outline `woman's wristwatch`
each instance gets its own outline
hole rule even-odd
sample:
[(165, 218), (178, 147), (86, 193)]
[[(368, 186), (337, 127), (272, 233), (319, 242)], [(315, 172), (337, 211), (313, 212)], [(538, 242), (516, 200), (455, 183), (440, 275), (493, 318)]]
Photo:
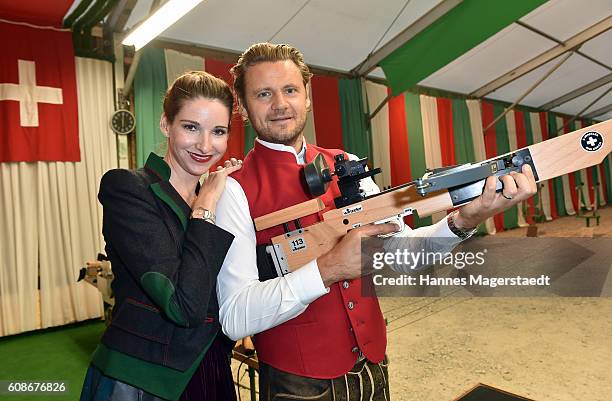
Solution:
[(215, 214), (211, 211), (207, 209), (201, 207), (197, 207), (193, 209), (190, 217), (193, 218), (200, 219), (208, 222), (212, 224), (215, 224)]
[(473, 228), (466, 229), (462, 229), (458, 228), (455, 224), (455, 218), (458, 213), (460, 213), (456, 210), (447, 215), (447, 221), (449, 229), (456, 235), (463, 240), (468, 239), (477, 232), (477, 227)]

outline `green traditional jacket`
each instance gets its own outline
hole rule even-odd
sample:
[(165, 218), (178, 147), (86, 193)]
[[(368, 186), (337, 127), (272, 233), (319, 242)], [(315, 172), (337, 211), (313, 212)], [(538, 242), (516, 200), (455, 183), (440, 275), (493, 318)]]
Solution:
[(95, 352), (92, 363), (106, 375), (144, 390), (157, 396), (171, 400), (178, 399), (220, 330), (216, 292), (216, 277), (233, 239), (232, 235), (216, 226), (200, 219), (190, 219), (190, 207), (169, 183), (171, 169), (160, 157), (151, 153), (144, 168), (135, 171), (119, 169), (108, 171), (101, 180), (99, 198), (104, 210), (103, 227), (107, 255), (111, 261), (115, 277), (112, 286), (116, 301), (110, 325), (102, 337), (102, 343)]

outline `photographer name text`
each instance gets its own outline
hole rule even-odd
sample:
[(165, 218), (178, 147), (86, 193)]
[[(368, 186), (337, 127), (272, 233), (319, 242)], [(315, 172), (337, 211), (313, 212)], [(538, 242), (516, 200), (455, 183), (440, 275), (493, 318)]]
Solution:
[(482, 275), (470, 275), (467, 277), (456, 277), (452, 278), (446, 277), (433, 277), (429, 275), (416, 276), (405, 274), (398, 277), (388, 277), (378, 274), (373, 276), (373, 281), (375, 285), (380, 286), (482, 286), (494, 288), (504, 286), (550, 286), (550, 277), (546, 275), (542, 275), (538, 277), (525, 277), (521, 276), (507, 277), (486, 277)]

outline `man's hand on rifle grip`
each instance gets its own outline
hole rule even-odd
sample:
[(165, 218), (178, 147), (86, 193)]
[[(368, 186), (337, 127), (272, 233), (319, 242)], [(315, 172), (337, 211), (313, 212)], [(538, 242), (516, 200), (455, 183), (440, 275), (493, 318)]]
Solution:
[(372, 224), (360, 227), (349, 231), (333, 249), (325, 254), (317, 258), (317, 264), (325, 287), (329, 287), (335, 282), (357, 278), (369, 273), (368, 271), (362, 271), (361, 260), (361, 238), (387, 234), (398, 231), (399, 227), (395, 224), (389, 223), (387, 224)]

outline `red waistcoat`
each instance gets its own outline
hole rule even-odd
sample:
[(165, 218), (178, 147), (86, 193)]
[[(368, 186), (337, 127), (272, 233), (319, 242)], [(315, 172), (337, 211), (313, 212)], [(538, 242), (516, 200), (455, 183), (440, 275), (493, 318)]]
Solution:
[[(361, 279), (332, 284), (329, 293), (312, 302), (302, 314), (280, 325), (256, 335), (254, 341), (259, 359), (275, 368), (301, 376), (325, 379), (341, 376), (350, 370), (355, 364), (359, 348), (369, 360), (377, 363), (383, 360), (386, 346), (386, 328), (377, 297), (361, 297)], [(252, 219), (311, 199), (301, 177), (302, 166), (298, 165), (292, 153), (272, 150), (255, 141), (255, 147), (245, 156), (243, 168), (233, 175), (243, 188), (247, 198)], [(325, 157), (329, 165), (333, 167), (333, 156), (343, 151), (320, 148), (309, 144), (306, 151), (306, 162), (311, 161), (319, 152)], [(257, 245), (269, 244), (272, 237), (283, 234), (284, 229), (280, 226), (257, 232)], [(324, 212), (334, 207), (333, 198), (340, 194), (335, 179), (327, 192), (321, 198), (327, 207)], [(322, 220), (319, 213), (301, 218), (302, 227), (308, 226)], [(292, 222), (289, 229), (295, 229)]]

